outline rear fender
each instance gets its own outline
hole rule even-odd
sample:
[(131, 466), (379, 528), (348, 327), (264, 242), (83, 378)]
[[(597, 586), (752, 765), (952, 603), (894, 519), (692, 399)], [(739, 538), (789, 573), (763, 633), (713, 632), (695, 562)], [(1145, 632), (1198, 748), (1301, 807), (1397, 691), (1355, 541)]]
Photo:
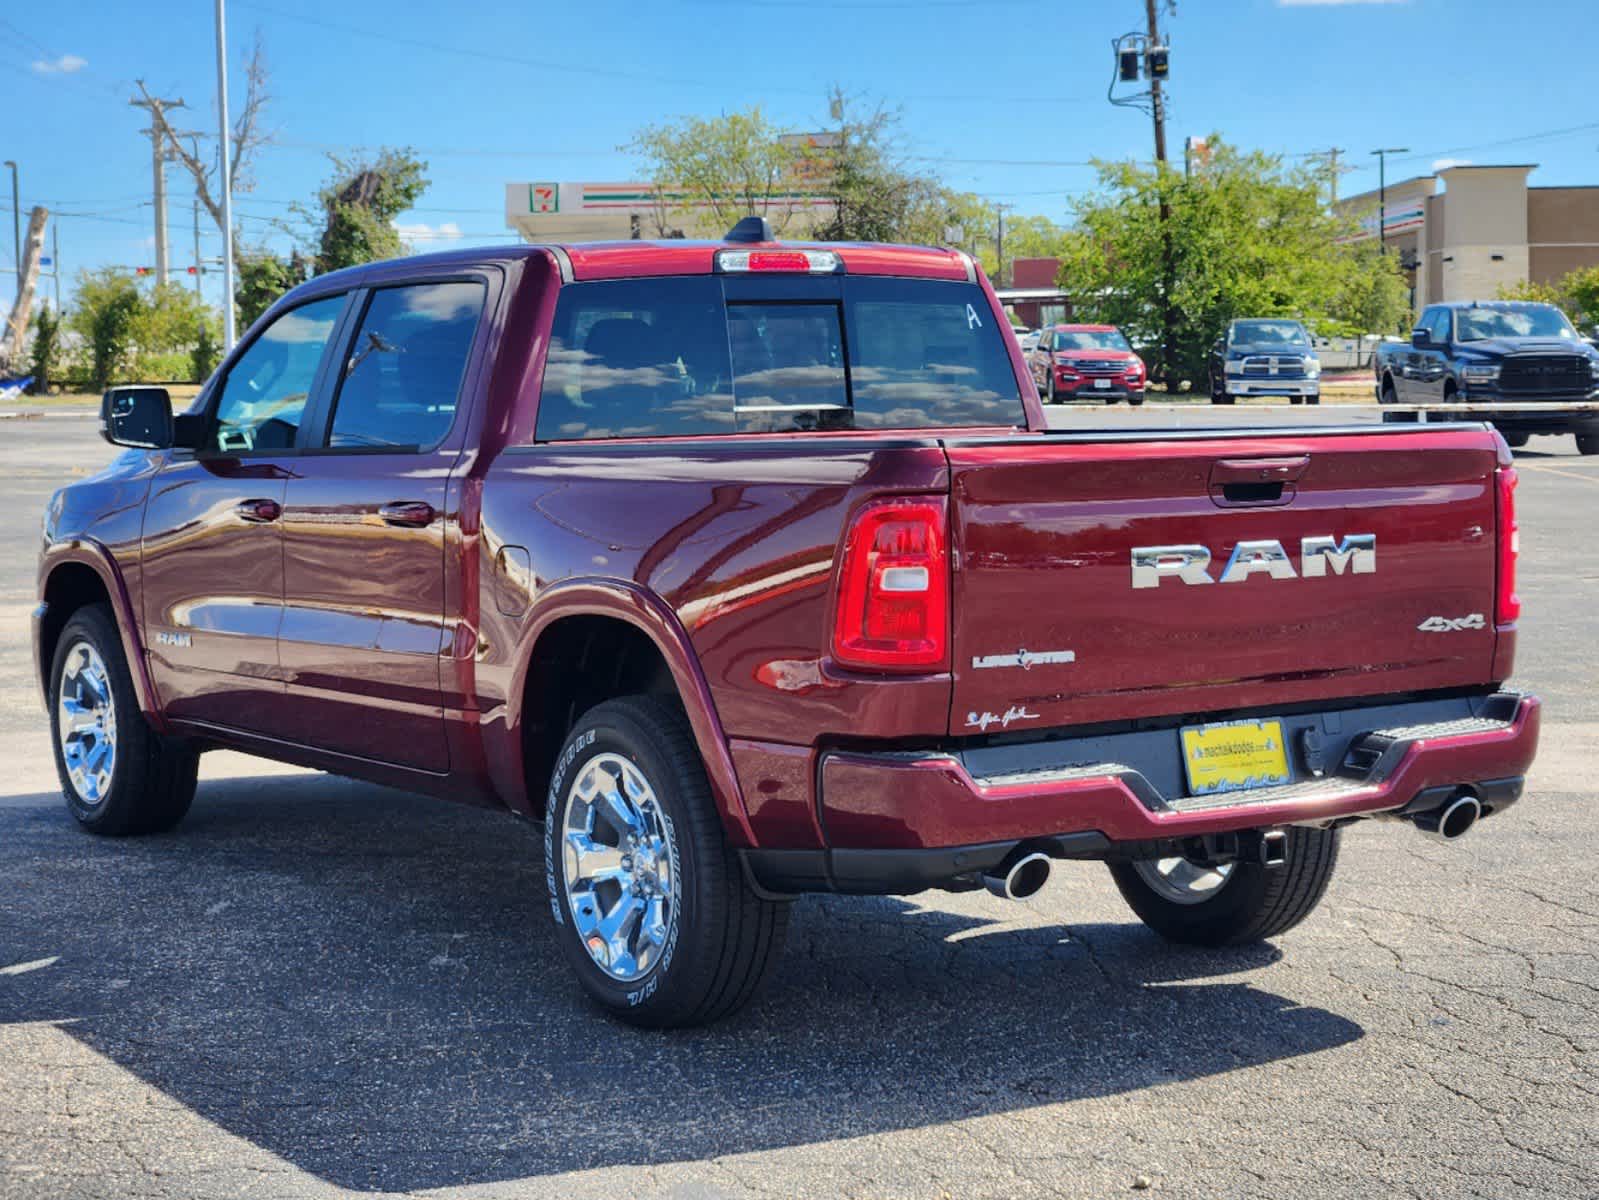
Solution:
[(507, 697), (506, 725), (510, 744), (507, 766), (514, 764), (515, 777), (496, 781), (500, 794), (517, 798), (530, 814), (536, 807), (535, 798), (527, 795), (522, 779), (522, 710), (535, 646), (544, 630), (561, 618), (576, 616), (606, 616), (631, 624), (651, 639), (666, 663), (700, 751), (729, 843), (737, 849), (755, 845), (725, 734), (707, 684), (685, 630), (669, 606), (656, 595), (632, 583), (611, 579), (578, 578), (564, 581), (542, 591), (523, 626), (515, 658), (517, 665)]

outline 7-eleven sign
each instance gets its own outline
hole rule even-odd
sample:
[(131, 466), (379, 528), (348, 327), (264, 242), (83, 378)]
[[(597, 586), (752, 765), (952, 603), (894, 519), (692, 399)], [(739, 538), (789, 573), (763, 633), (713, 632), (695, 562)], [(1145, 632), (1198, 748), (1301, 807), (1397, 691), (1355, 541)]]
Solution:
[(554, 183), (540, 184), (530, 184), (529, 209), (531, 213), (555, 213), (559, 211), (559, 185)]

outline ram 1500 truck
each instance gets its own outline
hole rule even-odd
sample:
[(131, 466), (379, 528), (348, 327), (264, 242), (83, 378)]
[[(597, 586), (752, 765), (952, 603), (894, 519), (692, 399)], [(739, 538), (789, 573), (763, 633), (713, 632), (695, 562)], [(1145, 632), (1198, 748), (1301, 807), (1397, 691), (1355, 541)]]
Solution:
[[(1486, 410), (1470, 409), (1471, 416), (1491, 422), (1513, 448), (1525, 445), (1531, 434), (1574, 434), (1580, 454), (1599, 454), (1599, 409), (1590, 406), (1599, 399), (1599, 350), (1581, 340), (1565, 315), (1554, 306), (1530, 301), (1447, 302), (1425, 308), (1408, 342), (1383, 342), (1373, 358), (1378, 399), (1382, 405), (1441, 405), (1428, 418), (1453, 419), (1447, 407), (1462, 402), (1505, 406)], [(1385, 412), (1385, 422), (1415, 421), (1416, 410)]]
[(790, 245), (739, 228), (725, 242), (502, 247), (380, 262), (300, 285), (258, 320), (183, 414), (159, 388), (112, 389), (102, 407), (107, 439), (126, 448), (105, 470), (59, 489), (45, 515), (34, 640), (65, 800), (79, 824), (101, 835), (168, 830), (191, 806), (199, 753), (221, 746), (512, 812), (542, 823), (547, 902), (565, 956), (589, 995), (622, 1018), (654, 1027), (707, 1021), (745, 1004), (773, 968), (795, 895), (983, 888), (1013, 899), (1033, 894), (1060, 860), (1103, 860), (1135, 913), (1168, 939), (1211, 946), (1274, 937), (1304, 919), (1328, 887), (1344, 824), (1382, 815), (1449, 839), (1516, 801), (1538, 737), (1539, 702), (1508, 687), (1516, 632), (1514, 473), (1503, 442), (1485, 425), (1053, 432), (988, 280), (961, 252), (873, 245)]

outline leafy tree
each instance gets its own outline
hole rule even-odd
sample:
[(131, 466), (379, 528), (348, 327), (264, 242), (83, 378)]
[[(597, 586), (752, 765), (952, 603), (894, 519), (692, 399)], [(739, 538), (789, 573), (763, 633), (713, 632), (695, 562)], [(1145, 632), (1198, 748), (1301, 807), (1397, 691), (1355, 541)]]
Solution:
[(214, 319), (207, 319), (200, 325), (195, 342), (190, 355), (192, 382), (203, 383), (215, 369), (221, 357), (221, 345)]
[(29, 372), (33, 380), (29, 390), (34, 395), (46, 395), (56, 375), (60, 350), (61, 317), (51, 307), (42, 307), (38, 313), (34, 323)]
[(238, 259), (235, 298), (241, 328), (247, 329), (282, 295), (309, 277), (309, 266), (298, 250), (284, 258), (263, 249), (245, 253)]
[[(1161, 340), (1160, 298), (1163, 290), (1164, 239), (1170, 237), (1173, 323), (1171, 361), (1157, 361), (1152, 370), (1169, 384), (1203, 378), (1207, 349), (1233, 317), (1294, 316), (1323, 331), (1395, 329), (1407, 313), (1406, 293), (1395, 256), (1384, 258), (1375, 243), (1349, 240), (1355, 225), (1323, 207), (1312, 170), (1286, 168), (1274, 156), (1239, 151), (1213, 138), (1210, 163), (1187, 178), (1168, 167), (1158, 170), (1128, 163), (1099, 166), (1101, 191), (1075, 203), (1076, 228), (1063, 240), (1060, 281), (1083, 318), (1123, 325), (1135, 341), (1152, 346)], [(1162, 198), (1170, 205), (1169, 222), (1158, 219)]]
[(1524, 281), (1499, 290), (1499, 298), (1505, 299), (1535, 301), (1552, 304), (1562, 309), (1578, 328), (1589, 329), (1599, 324), (1599, 265), (1570, 272), (1557, 283), (1553, 284)]
[(719, 236), (741, 218), (752, 214), (768, 217), (775, 233), (782, 236), (797, 212), (796, 196), (806, 187), (805, 164), (813, 160), (809, 150), (782, 140), (781, 134), (758, 106), (713, 118), (690, 117), (643, 128), (623, 149), (637, 155), (644, 163), (656, 196), (654, 219), (656, 236), (673, 236), (684, 230), (700, 235)]
[(112, 267), (94, 272), (80, 272), (76, 294), (76, 302), (67, 321), (68, 327), (82, 336), (90, 353), (90, 381), (97, 390), (105, 388), (113, 376), (125, 366), (133, 346), (133, 337), (144, 302), (133, 279)]
[(332, 155), (334, 174), (319, 192), (317, 212), (298, 211), (321, 223), (314, 259), (315, 274), (403, 255), (406, 251), (394, 224), (395, 218), (412, 206), (428, 188), (427, 165), (408, 149), (383, 148), (374, 156), (348, 158)]

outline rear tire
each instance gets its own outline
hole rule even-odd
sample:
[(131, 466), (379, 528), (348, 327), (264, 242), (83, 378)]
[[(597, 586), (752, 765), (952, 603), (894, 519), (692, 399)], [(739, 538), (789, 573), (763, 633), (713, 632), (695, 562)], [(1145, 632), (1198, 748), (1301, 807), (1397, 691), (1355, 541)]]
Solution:
[(1523, 432), (1506, 432), (1501, 430), (1501, 435), (1511, 448), (1524, 448), (1528, 443), (1530, 434)]
[(74, 612), (62, 630), (51, 665), (49, 700), (52, 744), (64, 798), (78, 824), (95, 835), (120, 836), (163, 832), (176, 826), (188, 812), (196, 790), (198, 753), (186, 743), (161, 736), (149, 727), (140, 709), (117, 625), (107, 605), (93, 605)]
[(747, 1004), (766, 982), (780, 957), (788, 920), (788, 903), (762, 899), (748, 885), (737, 857), (727, 845), (700, 754), (683, 713), (653, 696), (632, 696), (600, 703), (579, 719), (561, 749), (551, 781), (545, 831), (545, 863), (549, 900), (561, 948), (590, 998), (616, 1018), (638, 1026), (661, 1028), (703, 1024), (726, 1016)]
[(1287, 862), (1271, 870), (1257, 863), (1234, 863), (1222, 884), (1207, 891), (1194, 891), (1185, 903), (1161, 894), (1134, 862), (1108, 864), (1114, 879), (1125, 900), (1144, 923), (1167, 940), (1183, 944), (1214, 947), (1254, 942), (1284, 933), (1304, 920), (1322, 899), (1336, 866), (1340, 831), (1293, 827), (1287, 830)]
[(1576, 434), (1576, 443), (1579, 454), (1587, 456), (1599, 455), (1599, 433), (1594, 434)]

